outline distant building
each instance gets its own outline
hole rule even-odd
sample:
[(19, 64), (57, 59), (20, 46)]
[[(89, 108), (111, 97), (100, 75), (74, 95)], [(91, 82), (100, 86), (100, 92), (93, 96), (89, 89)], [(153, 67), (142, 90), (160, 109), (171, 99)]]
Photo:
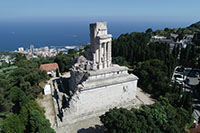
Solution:
[(32, 54), (34, 51), (34, 45), (30, 45), (30, 50)]
[(185, 35), (184, 38), (188, 40), (192, 41), (192, 40), (194, 36), (195, 35)]
[(19, 47), (18, 50), (20, 52), (24, 52), (24, 48), (23, 47)]
[(185, 35), (182, 40), (181, 40), (177, 43), (181, 44), (182, 47), (185, 48), (188, 46), (186, 45), (192, 44), (193, 35)]
[(160, 36), (156, 35), (154, 37), (153, 35), (151, 39), (154, 40), (163, 40), (168, 39), (164, 36)]
[(176, 38), (177, 40), (178, 34), (175, 34), (171, 33), (170, 35), (175, 42)]
[(48, 64), (44, 64), (40, 65), (40, 70), (48, 71), (47, 72), (47, 74), (53, 77), (56, 77), (56, 71), (59, 70), (59, 67), (57, 63), (50, 63)]
[(50, 51), (49, 50), (49, 48), (50, 47), (47, 46), (43, 47), (43, 51), (46, 52)]

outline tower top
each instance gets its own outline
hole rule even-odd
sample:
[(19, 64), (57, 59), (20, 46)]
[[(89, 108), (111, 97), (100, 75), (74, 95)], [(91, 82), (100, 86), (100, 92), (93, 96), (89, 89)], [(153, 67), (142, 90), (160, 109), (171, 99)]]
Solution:
[(102, 36), (107, 35), (108, 31), (107, 30), (107, 22), (95, 22), (97, 23), (90, 24), (90, 37), (93, 38), (99, 37)]
[(97, 23), (90, 24), (90, 37), (91, 43), (90, 48), (93, 58), (92, 57), (93, 63), (93, 69), (99, 69), (106, 68), (111, 66), (111, 47), (112, 35), (110, 34), (108, 34), (107, 27), (107, 22), (95, 22)]

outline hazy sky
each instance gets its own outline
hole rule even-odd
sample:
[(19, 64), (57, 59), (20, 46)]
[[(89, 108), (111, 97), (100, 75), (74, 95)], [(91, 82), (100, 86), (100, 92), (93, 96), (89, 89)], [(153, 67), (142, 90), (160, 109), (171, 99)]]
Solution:
[(200, 0), (0, 0), (0, 21), (5, 20), (13, 20), (20, 21), (18, 20), (24, 21), (29, 19), (35, 21), (43, 19), (61, 19), (69, 17), (80, 18), (106, 18), (122, 20), (130, 20), (134, 18), (138, 20), (159, 21), (184, 21), (188, 22), (193, 21), (200, 21)]

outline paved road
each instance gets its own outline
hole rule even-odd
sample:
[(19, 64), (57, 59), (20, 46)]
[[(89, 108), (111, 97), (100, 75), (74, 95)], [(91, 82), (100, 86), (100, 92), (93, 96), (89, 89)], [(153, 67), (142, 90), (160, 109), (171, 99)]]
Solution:
[(194, 75), (196, 75), (196, 72), (198, 72), (198, 70), (195, 70), (191, 68), (185, 68), (185, 70), (183, 71), (175, 71), (180, 66), (177, 66), (174, 71), (172, 79), (173, 80), (175, 80), (174, 77), (175, 74), (183, 75), (183, 77), (186, 76), (187, 81), (184, 85), (184, 93), (187, 92), (192, 92), (193, 110), (194, 108), (193, 113), (193, 115), (192, 113), (194, 119), (198, 121), (198, 120), (200, 116), (200, 100), (199, 100), (200, 98), (197, 93), (195, 89), (196, 85), (200, 84), (199, 83), (198, 77)]
[(186, 77), (190, 80), (189, 81), (184, 87), (186, 92), (187, 91), (191, 91), (192, 93), (193, 107), (194, 111), (193, 109), (193, 114), (192, 114), (194, 119), (195, 119), (197, 122), (200, 116), (200, 102), (199, 97), (196, 92), (195, 87), (195, 86), (199, 84), (199, 82), (198, 77), (195, 77), (194, 75), (188, 74), (190, 75)]

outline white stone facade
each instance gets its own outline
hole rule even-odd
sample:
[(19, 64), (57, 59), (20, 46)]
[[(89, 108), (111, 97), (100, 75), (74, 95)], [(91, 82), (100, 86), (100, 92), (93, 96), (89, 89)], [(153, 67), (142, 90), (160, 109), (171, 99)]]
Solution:
[(69, 81), (70, 89), (72, 94), (73, 94), (69, 102), (69, 108), (63, 109), (63, 121), (58, 123), (58, 127), (64, 125), (68, 123), (72, 123), (90, 116), (100, 115), (106, 112), (111, 108), (116, 107), (125, 107), (129, 103), (133, 103), (135, 100), (137, 84), (138, 78), (132, 74), (128, 74), (128, 68), (124, 66), (123, 67), (112, 63), (111, 51), (111, 47), (112, 35), (107, 34), (107, 26), (106, 22), (98, 22), (94, 24), (90, 24), (90, 33), (91, 43), (90, 48), (87, 53), (86, 57), (80, 56), (74, 63), (70, 71), (71, 77)]

